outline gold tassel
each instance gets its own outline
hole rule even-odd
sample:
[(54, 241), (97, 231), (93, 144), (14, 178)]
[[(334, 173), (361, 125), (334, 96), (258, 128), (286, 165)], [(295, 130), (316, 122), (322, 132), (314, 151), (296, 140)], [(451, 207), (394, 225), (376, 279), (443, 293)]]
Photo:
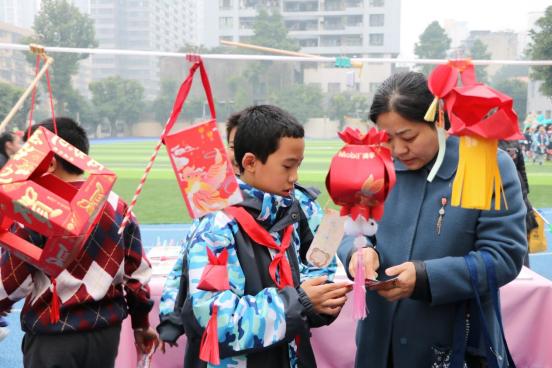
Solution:
[(430, 122), (434, 122), (437, 109), (437, 107), (439, 99), (438, 97), (435, 97), (428, 109), (424, 117), (424, 120)]
[(452, 206), (460, 206), (464, 208), (486, 210), (490, 210), (492, 201), (494, 197), (494, 208), (499, 211), (501, 207), (501, 202), (503, 199), (507, 209), (506, 199), (504, 195), (497, 158), (497, 154), (498, 140), (490, 140), (466, 136), (460, 137), (459, 156), (458, 166), (456, 176), (453, 183), (451, 201)]

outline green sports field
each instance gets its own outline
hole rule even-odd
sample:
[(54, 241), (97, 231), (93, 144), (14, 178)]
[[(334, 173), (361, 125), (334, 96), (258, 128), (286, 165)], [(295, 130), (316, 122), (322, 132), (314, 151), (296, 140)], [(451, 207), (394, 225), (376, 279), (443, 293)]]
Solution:
[[(190, 221), (167, 155), (163, 148), (150, 174), (134, 211), (141, 223), (181, 223)], [(155, 145), (155, 141), (127, 142), (122, 141), (114, 143), (101, 142), (92, 144), (91, 155), (98, 161), (117, 173), (118, 177), (114, 190), (126, 200), (130, 201)], [(341, 147), (342, 142), (337, 140), (307, 140), (305, 158), (300, 171), (300, 183), (315, 186), (322, 190), (320, 203), (324, 205), (329, 200), (324, 185), (325, 176), (332, 155)], [(529, 163), (527, 167), (531, 190), (530, 197), (535, 207), (552, 207), (552, 163), (548, 162), (543, 166), (537, 166)]]

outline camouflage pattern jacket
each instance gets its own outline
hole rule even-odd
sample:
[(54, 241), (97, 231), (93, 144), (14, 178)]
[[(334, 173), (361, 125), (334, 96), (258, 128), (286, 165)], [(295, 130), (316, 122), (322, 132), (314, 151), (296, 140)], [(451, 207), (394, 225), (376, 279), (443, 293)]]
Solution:
[[(161, 324), (158, 328), (163, 341), (175, 341), (185, 330), (188, 340), (185, 367), (211, 367), (198, 358), (202, 333), (210, 318), (213, 303), (218, 307), (217, 325), (221, 362), (219, 367), (255, 367), (272, 368), (317, 367), (310, 344), (310, 328), (326, 325), (333, 321), (332, 317), (317, 314), (300, 285), (305, 279), (325, 275), (332, 281), (336, 268), (335, 258), (327, 268), (318, 268), (306, 262), (305, 255), (324, 212), (315, 201), (316, 194), (298, 186), (293, 199), (262, 192), (240, 181), (240, 186), (245, 199), (240, 205), (256, 218), (259, 224), (267, 230), (278, 244), (284, 228), (290, 224), (294, 226), (292, 243), (286, 254), (292, 270), (294, 287), (277, 288), (269, 275), (268, 269), (275, 252), (252, 242), (240, 229), (236, 221), (223, 212), (216, 212), (195, 221), (188, 236), (182, 258), (176, 264), (167, 280), (161, 301)], [(207, 264), (207, 247), (217, 255), (226, 248), (228, 252), (228, 269), (230, 290), (217, 292), (206, 291), (196, 288)]]

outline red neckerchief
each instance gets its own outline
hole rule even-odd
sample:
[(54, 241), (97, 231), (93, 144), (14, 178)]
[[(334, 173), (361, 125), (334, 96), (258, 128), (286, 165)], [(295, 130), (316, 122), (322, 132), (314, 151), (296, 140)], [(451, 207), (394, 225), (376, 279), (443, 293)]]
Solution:
[[(291, 269), (289, 262), (285, 255), (286, 251), (291, 244), (293, 229), (293, 224), (287, 226), (283, 234), (280, 246), (276, 243), (268, 231), (263, 228), (255, 219), (252, 215), (247, 212), (243, 207), (236, 207), (232, 206), (226, 208), (224, 211), (235, 219), (240, 226), (253, 241), (258, 244), (278, 251), (269, 266), (269, 273), (276, 286), (281, 289), (287, 286), (293, 286), (293, 281)], [(277, 270), (279, 270), (280, 280), (278, 281), (276, 277)]]

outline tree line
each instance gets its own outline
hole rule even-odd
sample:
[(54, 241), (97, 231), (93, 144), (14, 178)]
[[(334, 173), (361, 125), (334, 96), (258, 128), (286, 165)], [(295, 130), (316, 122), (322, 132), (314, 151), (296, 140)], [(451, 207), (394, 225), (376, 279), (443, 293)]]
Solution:
[[(213, 64), (212, 69), (221, 68), (220, 74), (226, 77), (214, 87), (215, 95), (218, 89), (225, 91), (216, 103), (221, 117), (256, 102), (274, 103), (290, 111), (303, 123), (311, 117), (326, 117), (343, 122), (345, 116), (352, 115), (366, 119), (370, 102), (369, 97), (354, 90), (338, 93), (323, 93), (317, 85), (302, 85), (304, 64), (275, 63), (268, 61), (255, 61), (229, 73), (221, 63)], [(162, 79), (157, 96), (151, 101), (146, 100), (144, 87), (137, 81), (114, 76), (91, 82), (88, 87), (92, 98), (88, 99), (70, 83), (78, 71), (80, 61), (88, 58), (88, 54), (55, 53), (55, 62), (51, 69), (51, 81), (56, 103), (56, 114), (78, 116), (81, 121), (94, 125), (108, 122), (114, 133), (116, 121), (130, 124), (144, 119), (164, 122), (170, 113), (173, 101), (181, 80), (173, 77)], [(93, 20), (66, 0), (43, 0), (41, 9), (33, 24), (33, 35), (22, 42), (66, 47), (91, 48), (99, 46), (95, 36)], [(527, 89), (527, 83), (520, 77), (528, 75), (528, 67), (503, 66), (490, 80), (485, 67), (477, 66), (477, 79), (515, 98), (515, 108), (521, 119), (525, 116)], [(250, 42), (257, 45), (296, 51), (300, 48), (294, 39), (290, 39), (282, 17), (279, 13), (260, 10), (253, 27), (253, 35)], [(450, 48), (451, 40), (436, 20), (424, 30), (415, 46), (415, 54), (420, 58), (445, 59)], [(529, 60), (552, 59), (552, 5), (530, 33), (531, 43), (525, 54)], [(0, 82), (0, 118), (6, 115), (22, 92), (21, 88)], [(203, 94), (194, 94), (186, 103), (183, 113), (184, 119), (191, 120), (202, 117), (205, 111)], [(544, 82), (540, 90), (547, 96), (552, 96), (552, 67), (531, 68), (530, 77)], [(489, 59), (490, 55), (484, 43), (476, 39), (465, 55), (474, 59)], [(249, 52), (244, 50), (218, 49), (211, 50), (184, 45), (179, 52), (214, 53)], [(28, 101), (15, 118), (15, 123), (24, 126), (29, 107)], [(43, 103), (44, 112), (38, 111), (36, 116), (49, 116), (47, 103)], [(42, 85), (38, 100), (44, 102), (48, 98)], [(419, 66), (421, 71), (427, 74), (432, 66)], [(27, 61), (34, 66), (35, 56), (28, 54)]]

